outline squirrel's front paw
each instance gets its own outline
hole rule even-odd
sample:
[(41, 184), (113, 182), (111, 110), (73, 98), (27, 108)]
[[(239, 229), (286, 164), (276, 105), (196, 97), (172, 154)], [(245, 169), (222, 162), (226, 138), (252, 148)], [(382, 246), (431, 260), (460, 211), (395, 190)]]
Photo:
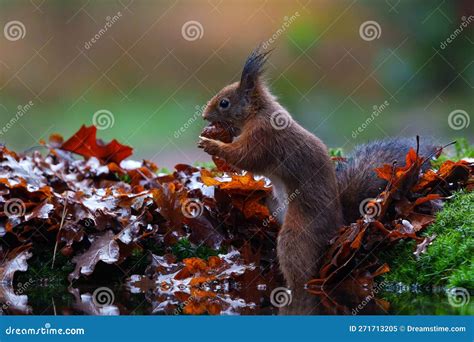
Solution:
[(203, 148), (205, 152), (213, 156), (218, 154), (220, 146), (223, 143), (219, 141), (211, 139), (201, 136), (199, 138), (198, 146), (199, 148)]

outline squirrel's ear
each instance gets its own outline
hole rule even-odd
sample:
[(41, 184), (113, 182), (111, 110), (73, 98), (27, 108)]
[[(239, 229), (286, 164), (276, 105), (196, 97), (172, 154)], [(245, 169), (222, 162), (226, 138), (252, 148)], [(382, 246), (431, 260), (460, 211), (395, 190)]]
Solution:
[(261, 52), (261, 45), (253, 51), (247, 59), (242, 72), (239, 88), (239, 91), (244, 98), (246, 98), (253, 93), (253, 92), (257, 87), (260, 77), (264, 71), (263, 67), (271, 51)]

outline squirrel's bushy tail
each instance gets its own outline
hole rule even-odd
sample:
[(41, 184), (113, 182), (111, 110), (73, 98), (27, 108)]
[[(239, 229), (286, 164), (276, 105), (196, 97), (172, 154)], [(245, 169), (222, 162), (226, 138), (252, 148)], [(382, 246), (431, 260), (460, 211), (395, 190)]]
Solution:
[[(416, 138), (389, 138), (391, 139), (380, 140), (357, 146), (348, 157), (346, 162), (339, 163), (336, 170), (338, 186), (345, 225), (356, 221), (361, 215), (359, 208), (361, 202), (369, 198), (374, 198), (385, 189), (387, 182), (377, 177), (374, 169), (385, 164), (392, 164), (395, 160), (400, 165), (405, 165), (405, 158), (410, 148), (416, 149)], [(419, 151), (420, 156), (426, 157), (434, 153), (437, 148), (432, 142), (424, 142), (420, 142)], [(425, 169), (430, 166), (428, 162), (424, 166)]]

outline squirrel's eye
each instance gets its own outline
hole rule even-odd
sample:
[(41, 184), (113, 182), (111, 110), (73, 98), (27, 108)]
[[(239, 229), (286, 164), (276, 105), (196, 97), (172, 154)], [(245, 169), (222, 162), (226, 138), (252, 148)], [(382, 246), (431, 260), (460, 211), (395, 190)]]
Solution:
[(219, 105), (221, 108), (226, 109), (230, 106), (230, 101), (228, 99), (224, 98), (225, 99), (220, 100)]

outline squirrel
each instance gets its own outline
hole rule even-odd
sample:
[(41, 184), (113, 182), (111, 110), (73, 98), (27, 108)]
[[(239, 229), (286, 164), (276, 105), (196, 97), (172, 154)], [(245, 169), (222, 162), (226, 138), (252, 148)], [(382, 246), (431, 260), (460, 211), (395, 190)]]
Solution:
[[(270, 209), (274, 208), (283, 213), (277, 240), (277, 255), (280, 268), (288, 287), (293, 291), (303, 291), (306, 282), (316, 276), (331, 240), (342, 225), (351, 223), (361, 216), (359, 205), (364, 199), (376, 197), (386, 187), (386, 181), (377, 178), (374, 168), (386, 163), (405, 160), (405, 155), (413, 144), (411, 140), (394, 138), (370, 143), (356, 147), (346, 162), (336, 168), (328, 153), (327, 147), (320, 139), (297, 123), (271, 93), (262, 76), (269, 51), (263, 52), (257, 47), (246, 60), (240, 80), (225, 87), (207, 103), (202, 115), (205, 120), (224, 123), (240, 133), (229, 143), (201, 136), (198, 146), (210, 155), (223, 159), (231, 166), (270, 178), (273, 185), (273, 198)], [(429, 155), (435, 148), (428, 145), (420, 149), (420, 155)]]

